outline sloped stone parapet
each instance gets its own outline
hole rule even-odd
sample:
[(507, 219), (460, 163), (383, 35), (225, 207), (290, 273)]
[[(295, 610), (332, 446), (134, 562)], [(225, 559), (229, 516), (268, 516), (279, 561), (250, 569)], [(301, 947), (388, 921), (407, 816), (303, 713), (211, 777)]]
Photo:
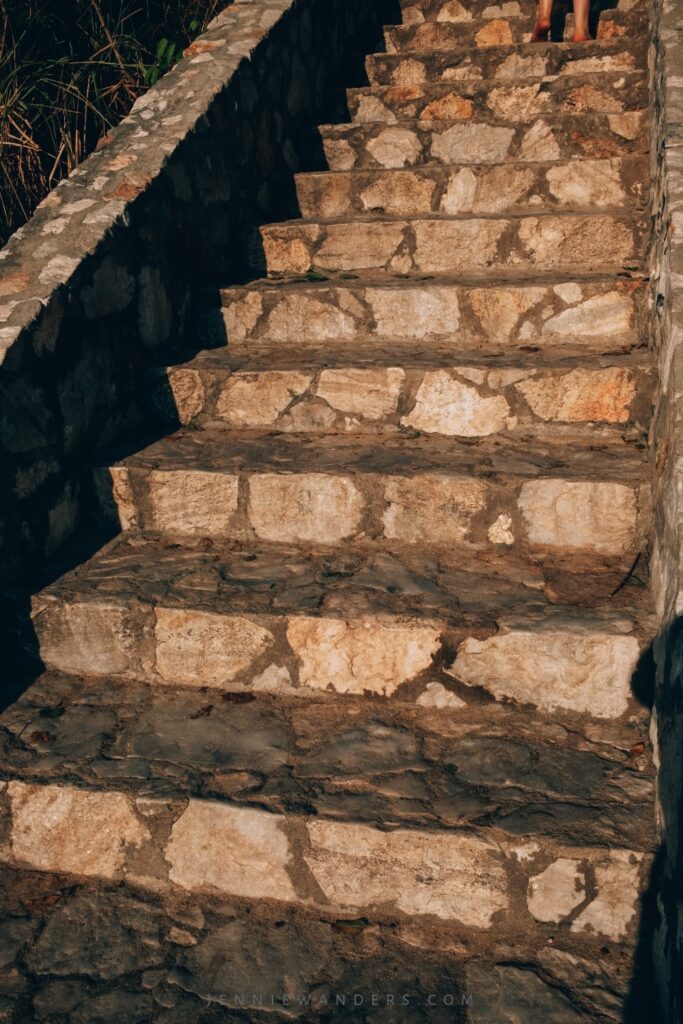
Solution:
[(76, 464), (98, 445), (135, 427), (141, 368), (151, 352), (180, 337), (187, 326), (192, 289), (209, 278), (242, 276), (253, 255), (253, 232), (257, 223), (294, 212), (291, 174), (315, 160), (309, 125), (338, 113), (333, 90), (340, 78), (353, 81), (355, 67), (371, 46), (388, 14), (383, 3), (302, 0), (237, 0), (212, 21), (207, 32), (192, 44), (181, 63), (135, 103), (130, 115), (101, 142), (98, 149), (45, 199), (27, 225), (14, 235), (0, 255), (0, 461), (5, 467), (0, 485), (0, 576), (7, 577), (56, 549), (78, 526), (82, 497)]

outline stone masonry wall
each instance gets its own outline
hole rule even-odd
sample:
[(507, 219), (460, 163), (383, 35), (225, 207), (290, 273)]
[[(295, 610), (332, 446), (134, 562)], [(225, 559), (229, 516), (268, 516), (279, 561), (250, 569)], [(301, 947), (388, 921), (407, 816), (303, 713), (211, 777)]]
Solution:
[(93, 450), (136, 427), (136, 391), (156, 350), (181, 338), (191, 318), (190, 298), (197, 282), (243, 280), (249, 263), (258, 265), (257, 224), (296, 212), (292, 172), (316, 164), (315, 124), (336, 114), (339, 101), (331, 88), (359, 79), (363, 54), (372, 48), (393, 8), (389, 0), (235, 0), (190, 47), (183, 61), (135, 104), (131, 113), (84, 164), (45, 199), (30, 222), (14, 235), (0, 255), (0, 585), (33, 570), (82, 524), (85, 504), (79, 477)]
[(683, 208), (683, 77), (683, 10), (677, 0), (654, 0), (651, 25), (650, 64), (652, 88), (652, 267), (655, 337), (660, 373), (660, 396), (654, 428), (656, 533), (653, 555), (653, 578), (660, 632), (653, 648), (657, 670), (653, 732), (659, 771), (658, 823), (662, 843), (652, 879), (652, 898), (656, 900), (654, 954), (664, 1021), (683, 1020), (683, 843), (681, 811), (683, 804), (683, 578)]

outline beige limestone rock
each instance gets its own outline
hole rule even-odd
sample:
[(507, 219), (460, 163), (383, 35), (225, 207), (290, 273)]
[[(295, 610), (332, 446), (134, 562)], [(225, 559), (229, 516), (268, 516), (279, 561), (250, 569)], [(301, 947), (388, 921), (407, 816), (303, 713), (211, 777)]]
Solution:
[(368, 142), (367, 149), (380, 166), (387, 168), (399, 168), (415, 163), (421, 151), (422, 146), (416, 134), (410, 129), (399, 127), (384, 129), (373, 139)]
[(288, 839), (283, 829), (285, 817), (257, 810), (234, 807), (216, 802), (191, 799), (186, 809), (174, 824), (164, 856), (170, 865), (169, 878), (172, 883), (191, 891), (212, 889), (235, 896), (254, 899), (296, 900), (296, 894), (287, 870), (291, 858)]
[(354, 317), (331, 304), (297, 293), (288, 295), (281, 299), (270, 313), (265, 326), (264, 336), (268, 341), (287, 342), (296, 342), (300, 339), (315, 338), (318, 342), (353, 337), (356, 327)]
[(595, 864), (595, 874), (598, 894), (577, 917), (570, 927), (573, 932), (597, 933), (615, 941), (624, 939), (637, 912), (639, 899), (639, 878), (642, 855), (625, 850), (611, 850), (605, 864)]
[(487, 267), (496, 259), (499, 242), (507, 227), (507, 221), (467, 219), (463, 220), (443, 220), (438, 223), (430, 220), (414, 222), (415, 248), (413, 258), (417, 269), (424, 272), (455, 272), (475, 267)]
[(151, 837), (134, 812), (131, 800), (124, 794), (112, 792), (90, 792), (70, 786), (43, 785), (29, 785), (14, 781), (8, 787), (12, 813), (11, 850), (14, 859), (38, 870), (114, 878), (123, 871), (128, 848), (137, 848)]
[(543, 288), (507, 289), (498, 288), (494, 289), (473, 289), (469, 294), (470, 303), (486, 334), (493, 341), (507, 340), (511, 337), (522, 316), (544, 299), (545, 292)]
[(532, 125), (524, 135), (521, 143), (519, 156), (521, 160), (525, 160), (537, 162), (558, 160), (560, 158), (561, 150), (553, 132), (544, 121), (540, 120)]
[(377, 333), (382, 336), (400, 338), (406, 337), (419, 339), (434, 335), (448, 335), (456, 333), (460, 324), (458, 289), (446, 286), (430, 286), (395, 289), (375, 288), (366, 292), (366, 299), (374, 315)]
[(466, 702), (450, 691), (439, 682), (429, 682), (424, 691), (418, 698), (416, 703), (422, 707), (436, 709), (458, 709), (467, 707)]
[(316, 394), (330, 404), (333, 408), (371, 420), (378, 420), (395, 413), (405, 377), (405, 373), (401, 368), (375, 369), (331, 369), (322, 371), (316, 389)]
[(202, 412), (205, 400), (205, 392), (201, 376), (198, 372), (187, 368), (181, 368), (168, 371), (167, 377), (169, 386), (180, 423), (186, 425)]
[(220, 688), (232, 682), (268, 649), (273, 640), (272, 634), (260, 625), (242, 616), (218, 614), (200, 611), (157, 607), (155, 632), (156, 650), (156, 669), (163, 682), (188, 686)]
[(582, 903), (585, 897), (585, 880), (578, 861), (567, 858), (558, 858), (540, 874), (530, 879), (528, 887), (527, 904), (530, 912), (537, 921), (558, 923)]
[(617, 206), (625, 201), (625, 194), (620, 178), (620, 160), (601, 160), (591, 161), (573, 162), (550, 168), (546, 175), (550, 191), (561, 203), (578, 206)]
[(312, 375), (307, 375), (293, 371), (264, 371), (258, 374), (235, 374), (227, 381), (218, 398), (216, 409), (218, 417), (235, 427), (252, 427), (267, 426), (273, 424), (295, 398), (306, 391), (312, 380)]
[(448, 214), (456, 214), (471, 211), (474, 206), (477, 194), (478, 183), (476, 175), (468, 166), (450, 175), (441, 202), (441, 211)]
[(311, 267), (311, 247), (317, 240), (319, 236), (319, 230), (317, 226), (311, 225), (300, 225), (295, 235), (276, 230), (265, 232), (263, 236), (264, 251), (269, 273), (278, 274), (305, 274)]
[(337, 618), (290, 617), (287, 633), (289, 643), (300, 661), (300, 681), (303, 686), (321, 690), (331, 689), (340, 693), (359, 693), (368, 692), (389, 696), (401, 685), (429, 667), (440, 645), (440, 628), (434, 623), (416, 621), (373, 618), (345, 621)]
[(435, 182), (409, 171), (395, 171), (382, 175), (359, 194), (364, 210), (382, 210), (385, 214), (398, 213), (411, 213), (431, 210), (431, 199), (436, 187)]
[(636, 140), (642, 128), (644, 116), (642, 111), (629, 111), (629, 112), (610, 114), (608, 119), (611, 130), (616, 134), (630, 141)]
[(326, 139), (324, 142), (324, 149), (331, 170), (351, 170), (356, 164), (356, 155), (354, 150), (350, 143), (345, 139)]
[(519, 238), (534, 263), (552, 266), (565, 265), (580, 266), (588, 268), (607, 263), (612, 264), (632, 258), (634, 253), (634, 240), (632, 230), (625, 224), (611, 217), (604, 216), (587, 219), (566, 215), (562, 217), (524, 218), (519, 226)]
[(384, 267), (391, 259), (403, 241), (405, 226), (400, 222), (371, 222), (356, 221), (328, 224), (326, 237), (315, 257), (315, 265), (324, 269), (341, 270), (374, 269)]
[(495, 74), (495, 78), (541, 78), (545, 76), (547, 62), (545, 56), (540, 54), (535, 56), (524, 56), (519, 53), (512, 53), (499, 64)]
[(124, 465), (114, 465), (109, 468), (106, 475), (97, 474), (96, 483), (99, 498), (103, 508), (107, 509), (113, 500), (122, 530), (129, 530), (138, 525), (138, 508), (128, 467)]
[(256, 291), (249, 291), (238, 299), (231, 301), (223, 313), (229, 343), (243, 343), (257, 324), (263, 310), (261, 294)]
[(526, 120), (541, 113), (544, 107), (545, 103), (540, 84), (536, 83), (526, 86), (508, 87), (493, 89), (488, 96), (487, 106), (496, 117), (501, 120)]
[(127, 609), (99, 602), (73, 603), (64, 602), (57, 606), (50, 606), (37, 614), (41, 639), (41, 656), (46, 665), (77, 675), (110, 675), (127, 676), (135, 669), (135, 642), (131, 632)]
[(627, 710), (630, 694), (630, 681), (639, 656), (639, 646), (636, 638), (600, 632), (573, 632), (568, 629), (516, 630), (498, 634), (486, 640), (467, 638), (459, 648), (455, 662), (448, 672), (465, 684), (486, 688), (498, 699), (511, 699), (520, 703), (532, 703), (542, 710), (552, 712), (561, 709), (590, 714), (597, 718), (617, 718)]
[(564, 336), (601, 336), (629, 331), (633, 324), (633, 307), (628, 297), (617, 291), (612, 291), (596, 295), (565, 310), (546, 321), (543, 327), (543, 334), (556, 334)]
[(454, 23), (472, 20), (472, 13), (464, 7), (460, 0), (447, 0), (447, 2), (441, 5), (437, 15), (437, 22), (441, 22)]
[(533, 170), (527, 167), (519, 168), (511, 168), (504, 165), (492, 169), (479, 180), (476, 207), (477, 212), (484, 213), (509, 212), (509, 208), (519, 202), (524, 201), (534, 181), (535, 176)]
[(623, 101), (611, 93), (597, 88), (593, 85), (588, 84), (572, 89), (568, 97), (569, 103), (573, 109), (578, 111), (611, 113), (623, 111)]
[(521, 488), (519, 503), (529, 544), (572, 551), (584, 550), (612, 556), (622, 555), (628, 551), (634, 540), (638, 512), (636, 497), (631, 487), (611, 482), (580, 482), (558, 479), (542, 479), (525, 482)]
[(507, 45), (512, 44), (513, 40), (511, 29), (508, 21), (501, 19), (492, 19), (475, 35), (475, 42), (478, 47), (482, 47), (496, 45)]
[(489, 528), (487, 533), (489, 541), (494, 544), (501, 544), (509, 546), (515, 543), (512, 517), (508, 514), (502, 514), (499, 515)]
[(351, 477), (334, 476), (320, 473), (304, 473), (293, 475), (271, 474), (254, 474), (249, 480), (249, 518), (257, 536), (264, 540), (288, 543), (300, 541), (315, 541), (322, 544), (334, 544), (358, 532), (365, 507), (365, 500)]
[(376, 122), (395, 123), (397, 119), (395, 114), (377, 96), (370, 94), (365, 94), (360, 97), (354, 116), (355, 123), (369, 123)]
[(464, 436), (485, 436), (506, 430), (510, 408), (503, 396), (482, 396), (476, 388), (466, 385), (454, 378), (445, 370), (426, 373), (418, 391), (414, 408), (410, 414), (402, 418), (402, 424), (425, 432)]
[(409, 543), (440, 544), (463, 541), (468, 536), (472, 521), (476, 514), (484, 508), (487, 500), (487, 486), (479, 481), (436, 474), (420, 474), (409, 478), (388, 478), (385, 489), (385, 499), (387, 506), (383, 516), (384, 533), (387, 538)]
[(577, 422), (584, 421), (601, 421), (613, 423), (622, 423), (628, 420), (630, 407), (635, 395), (635, 381), (630, 371), (616, 367), (597, 370), (576, 369), (561, 376), (552, 376), (522, 381), (514, 386), (522, 394), (534, 414), (547, 421)]
[(583, 292), (581, 286), (575, 282), (567, 282), (553, 286), (553, 292), (561, 298), (564, 303), (571, 304), (576, 304), (583, 298)]
[(432, 102), (425, 107), (421, 113), (421, 119), (430, 120), (465, 120), (471, 118), (474, 113), (474, 106), (471, 100), (457, 94), (448, 94)]
[(226, 534), (230, 532), (232, 518), (237, 509), (238, 495), (238, 477), (228, 474), (184, 469), (172, 472), (155, 470), (149, 472), (147, 481), (150, 510), (150, 528), (165, 533), (206, 536)]
[(509, 150), (515, 129), (505, 127), (480, 124), (457, 124), (434, 137), (431, 146), (431, 153), (434, 158), (445, 164), (470, 163), (494, 163), (504, 160)]
[(508, 901), (506, 876), (500, 852), (485, 841), (461, 834), (399, 830), (383, 832), (366, 825), (317, 820), (307, 822), (311, 850), (304, 855), (307, 864), (326, 897), (334, 906), (356, 908), (377, 906), (411, 915), (432, 915), (447, 920), (456, 920), (468, 927), (485, 928), (491, 925), (494, 915), (507, 909)]
[(395, 70), (392, 78), (393, 84), (400, 85), (421, 85), (425, 83), (427, 79), (427, 74), (426, 69), (421, 61), (410, 58), (400, 61)]

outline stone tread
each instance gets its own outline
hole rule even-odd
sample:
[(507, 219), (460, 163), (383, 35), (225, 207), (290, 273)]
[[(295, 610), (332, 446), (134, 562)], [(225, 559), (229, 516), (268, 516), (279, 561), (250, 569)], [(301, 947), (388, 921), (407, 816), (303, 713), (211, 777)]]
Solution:
[(584, 446), (572, 445), (562, 449), (554, 445), (530, 448), (524, 441), (483, 439), (474, 445), (447, 438), (388, 438), (382, 446), (341, 436), (320, 439), (291, 437), (271, 432), (236, 433), (227, 438), (222, 431), (185, 430), (168, 438), (164, 438), (124, 458), (123, 463), (130, 469), (176, 472), (191, 470), (222, 473), (280, 473), (284, 475), (303, 473), (411, 475), (415, 473), (435, 473), (492, 480), (509, 478), (530, 479), (552, 476), (573, 480), (612, 480), (630, 484), (642, 480), (647, 463), (647, 452), (633, 447), (625, 450), (608, 447), (595, 450), (590, 436), (586, 436)]
[(565, 161), (577, 158), (605, 159), (647, 152), (646, 124), (643, 112), (633, 111), (620, 114), (589, 113), (558, 114), (547, 120), (542, 115), (524, 123), (510, 124), (503, 120), (495, 123), (475, 119), (464, 121), (406, 119), (394, 125), (380, 122), (322, 125), (319, 129), (330, 170), (351, 170), (358, 167), (402, 168), (437, 163), (448, 165), (488, 163), (494, 165)]
[(394, 216), (435, 213), (502, 214), (535, 215), (541, 206), (546, 210), (559, 210), (593, 206), (598, 210), (619, 205), (620, 209), (638, 211), (643, 208), (649, 169), (645, 157), (631, 156), (601, 160), (577, 159), (565, 162), (462, 165), (424, 164), (411, 168), (368, 168), (304, 173), (295, 176), (301, 215), (306, 220), (372, 212)]
[(348, 89), (347, 95), (350, 117), (355, 123), (381, 121), (391, 123), (412, 118), (466, 120), (473, 118), (497, 120), (502, 114), (507, 124), (527, 121), (540, 114), (603, 113), (616, 114), (647, 109), (648, 103), (647, 79), (643, 71), (590, 74), (533, 79), (469, 80), (401, 86), (367, 86)]
[(555, 841), (572, 846), (611, 845), (649, 852), (653, 846), (651, 813), (653, 770), (641, 752), (646, 739), (646, 722), (594, 723), (563, 730), (543, 716), (492, 703), (474, 704), (447, 715), (437, 708), (382, 703), (348, 695), (334, 700), (275, 697), (266, 693), (217, 693), (45, 674), (2, 717), (0, 736), (0, 779), (118, 790), (155, 799), (203, 798), (282, 813), (307, 813), (334, 820), (413, 828), (475, 828), (504, 837)]
[(332, 268), (355, 272), (379, 268), (393, 273), (410, 272), (441, 274), (475, 265), (481, 268), (504, 266), (511, 262), (527, 267), (532, 274), (537, 269), (567, 273), (577, 262), (605, 274), (640, 268), (648, 223), (646, 217), (604, 208), (599, 213), (575, 210), (543, 212), (527, 216), (511, 214), (458, 215), (436, 214), (394, 217), (367, 214), (323, 220), (292, 220), (260, 227), (269, 277)]
[[(525, 13), (519, 16), (490, 19), (476, 18), (466, 21), (429, 21), (421, 23), (385, 27), (386, 52), (406, 54), (416, 51), (428, 51), (446, 46), (466, 46), (483, 48), (491, 46), (529, 43), (535, 20), (535, 11)], [(616, 10), (604, 11), (597, 17), (593, 14), (591, 29), (597, 41), (637, 38), (647, 30), (647, 12), (643, 9), (629, 12)], [(561, 26), (565, 28), (564, 39), (571, 43), (571, 34), (556, 16), (554, 38), (559, 36)]]
[[(630, 963), (620, 950), (584, 933), (581, 945), (565, 938), (566, 929), (553, 928), (553, 940), (519, 928), (514, 938), (515, 960), (510, 964), (510, 936), (471, 936), (467, 951), (457, 941), (452, 928), (438, 921), (381, 926), (354, 916), (341, 919), (319, 908), (297, 910), (267, 901), (247, 903), (234, 897), (170, 891), (163, 894), (117, 883), (0, 866), (0, 928), (6, 957), (14, 959), (0, 1007), (13, 1024), (33, 1024), (60, 1014), (72, 1024), (158, 1020), (162, 1024), (221, 1024), (226, 1021), (291, 1021), (293, 1001), (300, 1024), (318, 1024), (333, 1006), (350, 1020), (354, 994), (362, 992), (369, 1019), (390, 1020), (392, 1024), (444, 1024), (475, 1003), (481, 1022), (500, 1024), (511, 1007), (556, 1024), (614, 1024), (629, 991)], [(284, 1006), (280, 994), (285, 974), (290, 1005)], [(368, 1008), (373, 993), (380, 994), (376, 1009)]]
[(564, 43), (496, 45), (476, 49), (454, 46), (452, 40), (447, 40), (442, 50), (418, 51), (402, 54), (377, 53), (366, 57), (366, 69), (371, 85), (407, 85), (456, 79), (485, 78), (501, 80), (544, 77), (546, 76), (618, 71), (629, 72), (647, 65), (645, 38), (593, 41), (579, 44)]

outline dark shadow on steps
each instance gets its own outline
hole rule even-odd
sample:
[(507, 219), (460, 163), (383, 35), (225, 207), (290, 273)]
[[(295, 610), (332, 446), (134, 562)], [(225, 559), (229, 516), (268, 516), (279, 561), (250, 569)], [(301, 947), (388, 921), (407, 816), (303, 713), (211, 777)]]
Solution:
[[(551, 40), (557, 42), (563, 41), (566, 28), (567, 15), (572, 13), (572, 7), (571, 0), (561, 0), (555, 3), (551, 19)], [(596, 38), (601, 14), (605, 11), (618, 9), (618, 0), (598, 0), (591, 4), (589, 14), (589, 31), (592, 38)]]

